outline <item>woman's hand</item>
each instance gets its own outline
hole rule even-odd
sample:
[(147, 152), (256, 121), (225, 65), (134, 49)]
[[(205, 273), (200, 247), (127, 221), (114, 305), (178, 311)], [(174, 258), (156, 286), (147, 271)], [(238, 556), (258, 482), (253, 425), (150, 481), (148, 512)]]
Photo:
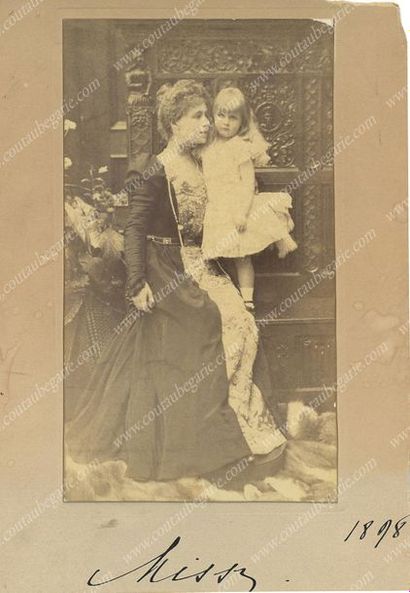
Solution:
[(137, 310), (145, 312), (149, 312), (155, 304), (154, 296), (150, 287), (148, 283), (145, 283), (143, 287), (136, 296), (132, 298), (132, 301)]

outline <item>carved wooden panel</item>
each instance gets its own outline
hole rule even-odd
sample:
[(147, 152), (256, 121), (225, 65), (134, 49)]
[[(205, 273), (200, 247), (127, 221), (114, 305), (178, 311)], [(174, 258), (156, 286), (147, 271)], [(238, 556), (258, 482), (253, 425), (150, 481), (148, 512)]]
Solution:
[(327, 265), (333, 261), (335, 257), (335, 227), (334, 204), (334, 190), (333, 185), (327, 184), (322, 184), (321, 188), (322, 192), (322, 198), (323, 210), (322, 214), (323, 224), (322, 262), (323, 267)]
[[(262, 329), (261, 334), (268, 358), (273, 383), (278, 393), (288, 393), (288, 399), (298, 398), (311, 399), (317, 395), (322, 389), (323, 385), (331, 386), (335, 383), (336, 344), (333, 323), (327, 323), (317, 326), (313, 324), (301, 324), (277, 326), (275, 331), (268, 327)], [(328, 405), (332, 406), (334, 398), (329, 398)]]
[[(266, 250), (254, 258), (257, 275), (257, 317), (262, 317), (305, 283), (311, 281), (313, 274), (332, 262), (334, 255), (334, 208), (333, 185), (333, 30), (324, 24), (310, 21), (290, 21), (287, 25), (274, 21), (253, 23), (241, 22), (234, 27), (221, 21), (207, 22), (204, 30), (202, 23), (185, 21), (155, 42), (131, 68), (127, 74), (127, 113), (129, 129), (129, 157), (135, 160), (140, 152), (161, 150), (163, 146), (157, 130), (155, 111), (155, 93), (163, 83), (185, 78), (200, 80), (213, 97), (223, 85), (238, 85), (248, 98), (257, 118), (261, 131), (270, 144), (270, 163), (257, 171), (260, 191), (281, 191), (300, 175), (297, 187), (291, 190), (293, 201), (294, 236), (300, 248), (283, 260), (278, 259), (274, 251)], [(335, 280), (330, 277), (290, 307), (277, 319), (261, 331), (267, 350), (273, 381), (285, 399), (318, 392), (322, 384), (332, 384), (335, 380)], [(136, 29), (124, 24), (118, 38), (124, 47), (118, 50), (119, 56), (153, 29), (141, 22)], [(319, 160), (322, 164), (314, 175), (305, 175), (310, 165)]]
[(305, 169), (321, 157), (321, 113), (320, 109), (321, 99), (321, 81), (319, 77), (309, 77), (304, 79), (303, 98), (303, 146), (304, 164)]
[[(262, 332), (262, 339), (268, 358), (271, 375), (275, 388), (279, 390), (295, 390), (301, 383), (298, 374), (298, 369), (294, 367), (294, 362), (297, 358), (296, 352), (294, 346), (295, 339), (293, 335), (288, 335), (278, 331), (275, 336), (267, 327)], [(290, 373), (290, 368), (294, 369)]]
[(270, 35), (262, 35), (257, 38), (221, 39), (202, 38), (170, 39), (166, 36), (159, 45), (157, 66), (159, 75), (179, 75), (190, 76), (219, 73), (235, 73), (239, 74), (260, 73), (290, 73), (312, 71), (322, 71), (331, 69), (333, 64), (332, 45), (328, 43), (333, 31), (324, 24), (314, 24), (297, 34), (276, 36), (274, 41)]
[(125, 74), (129, 94), (127, 104), (127, 119), (129, 134), (129, 139), (128, 158), (130, 163), (134, 163), (142, 153), (146, 152), (151, 153), (153, 149), (152, 137), (153, 123), (153, 107), (152, 98), (150, 93), (152, 80), (150, 69), (142, 57), (133, 63), (135, 64)]
[(322, 131), (323, 135), (322, 148), (322, 153), (324, 157), (324, 161), (328, 167), (332, 167), (334, 162), (332, 146), (333, 148), (333, 79), (330, 77), (324, 77), (322, 83), (322, 104), (323, 108), (322, 117)]
[(331, 335), (307, 335), (298, 338), (297, 350), (300, 352), (300, 384), (307, 388), (311, 388), (325, 384), (329, 385), (334, 381), (333, 370), (333, 365), (335, 358), (335, 337)]
[(240, 85), (244, 93), (249, 99), (259, 124), (261, 131), (266, 139), (272, 146), (269, 152), (271, 159), (272, 166), (279, 167), (294, 167), (298, 164), (296, 156), (298, 125), (297, 124), (298, 107), (297, 88), (297, 81), (292, 77), (276, 77), (274, 82), (255, 85), (253, 80), (247, 80)]
[(303, 269), (309, 272), (312, 272), (320, 268), (323, 260), (323, 230), (324, 226), (323, 215), (323, 207), (321, 185), (305, 185), (302, 192), (303, 198), (303, 240), (301, 244), (303, 252)]

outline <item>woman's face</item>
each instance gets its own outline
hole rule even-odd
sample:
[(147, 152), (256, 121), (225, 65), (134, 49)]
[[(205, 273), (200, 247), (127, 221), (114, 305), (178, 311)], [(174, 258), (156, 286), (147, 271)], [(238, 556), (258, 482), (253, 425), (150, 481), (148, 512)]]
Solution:
[(201, 99), (196, 102), (193, 106), (189, 108), (186, 112), (176, 123), (172, 124), (173, 135), (177, 139), (179, 143), (188, 145), (189, 146), (195, 146), (199, 144), (205, 144), (208, 138), (208, 133), (211, 125), (209, 120), (207, 107), (205, 102)]

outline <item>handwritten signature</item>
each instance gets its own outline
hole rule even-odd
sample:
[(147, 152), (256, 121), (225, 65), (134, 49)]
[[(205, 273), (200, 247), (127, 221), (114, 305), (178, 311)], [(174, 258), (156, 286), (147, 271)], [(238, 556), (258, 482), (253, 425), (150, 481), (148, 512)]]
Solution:
[[(97, 568), (87, 581), (88, 586), (101, 586), (126, 577), (132, 574), (137, 576), (136, 580), (138, 583), (146, 579), (146, 582), (156, 583), (168, 580), (175, 581), (180, 581), (192, 579), (198, 583), (208, 576), (216, 577), (217, 583), (219, 584), (230, 575), (234, 573), (238, 573), (245, 579), (249, 581), (249, 593), (255, 590), (257, 583), (256, 579), (247, 573), (246, 567), (240, 567), (238, 563), (234, 563), (231, 567), (217, 572), (212, 571), (216, 566), (213, 562), (204, 569), (188, 574), (189, 566), (183, 566), (175, 572), (162, 576), (165, 572), (164, 567), (169, 562), (171, 553), (180, 543), (181, 537), (178, 536), (165, 551), (144, 563), (135, 567), (128, 571), (103, 581), (98, 582), (96, 577), (102, 570)], [(137, 571), (144, 572), (141, 574)]]

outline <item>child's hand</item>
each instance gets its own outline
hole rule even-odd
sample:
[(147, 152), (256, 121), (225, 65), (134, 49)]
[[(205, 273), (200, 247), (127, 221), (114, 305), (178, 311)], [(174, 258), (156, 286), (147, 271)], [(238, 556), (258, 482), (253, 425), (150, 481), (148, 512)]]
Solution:
[(236, 228), (239, 233), (241, 233), (245, 231), (247, 227), (247, 220), (246, 216), (240, 215), (236, 217), (235, 224)]

